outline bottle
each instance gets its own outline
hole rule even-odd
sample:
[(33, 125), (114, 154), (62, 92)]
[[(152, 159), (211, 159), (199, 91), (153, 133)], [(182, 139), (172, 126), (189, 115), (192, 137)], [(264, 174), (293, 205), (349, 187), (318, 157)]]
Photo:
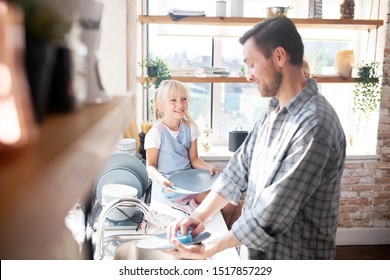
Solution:
[(207, 153), (211, 150), (212, 140), (212, 130), (207, 126), (201, 131), (200, 144), (201, 150), (206, 153)]
[(76, 101), (76, 108), (83, 104), (87, 96), (87, 60), (88, 50), (85, 44), (81, 40), (81, 33), (82, 31), (77, 16), (73, 22), (71, 30), (67, 36), (65, 40), (69, 49), (71, 50), (72, 68), (72, 87)]
[(311, 18), (322, 18), (322, 0), (310, 0), (309, 3), (309, 12), (308, 17)]
[(140, 132), (139, 135), (140, 144), (139, 147), (139, 154), (141, 155), (142, 159), (146, 159), (146, 151), (144, 147), (144, 143), (146, 134), (144, 132)]

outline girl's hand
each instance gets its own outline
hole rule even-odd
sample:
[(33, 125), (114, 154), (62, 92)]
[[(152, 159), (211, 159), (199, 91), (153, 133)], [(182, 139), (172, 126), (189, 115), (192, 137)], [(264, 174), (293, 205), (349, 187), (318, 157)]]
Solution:
[(162, 187), (168, 192), (172, 192), (172, 191), (169, 187), (169, 186), (173, 186), (173, 183), (172, 182), (168, 180), (164, 180), (162, 184)]
[(210, 166), (209, 165), (207, 169), (210, 171), (210, 175), (212, 175), (216, 173), (217, 171), (215, 167), (211, 165)]

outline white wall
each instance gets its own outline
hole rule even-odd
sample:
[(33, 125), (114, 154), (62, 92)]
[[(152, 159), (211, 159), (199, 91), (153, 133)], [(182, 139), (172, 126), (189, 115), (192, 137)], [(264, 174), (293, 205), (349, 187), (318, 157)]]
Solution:
[(127, 22), (126, 18), (127, 14), (127, 7), (126, 0), (101, 0), (104, 4), (103, 26), (102, 27), (101, 39), (98, 53), (101, 60), (101, 68), (102, 82), (106, 90), (109, 95), (118, 94), (124, 94), (127, 90), (127, 28)]

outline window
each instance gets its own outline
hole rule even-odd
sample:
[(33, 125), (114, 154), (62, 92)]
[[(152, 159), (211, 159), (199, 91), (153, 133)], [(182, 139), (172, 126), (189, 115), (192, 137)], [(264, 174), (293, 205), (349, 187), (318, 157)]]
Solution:
[[(242, 65), (242, 47), (237, 40), (249, 27), (238, 27), (148, 24), (147, 56), (162, 58), (171, 68), (172, 76), (194, 75), (194, 71), (207, 66), (221, 66), (228, 67), (232, 76), (236, 75)], [(251, 83), (186, 83), (190, 93), (190, 115), (199, 124), (200, 129), (208, 125), (212, 126), (214, 144), (227, 145), (229, 131), (238, 128), (250, 130), (255, 122), (266, 109), (268, 104), (268, 100), (259, 96), (256, 88)], [(335, 30), (303, 28), (299, 30), (305, 44), (305, 56), (309, 63), (312, 74), (321, 75), (335, 75), (334, 62), (337, 51), (343, 49), (352, 49), (355, 53), (355, 62), (359, 63), (363, 60), (372, 60), (370, 53), (366, 54), (366, 43), (362, 44), (366, 35), (365, 31)], [(352, 109), (354, 83), (323, 83), (319, 85), (320, 91), (336, 109), (349, 143), (349, 152), (375, 154), (376, 143), (377, 115), (373, 116), (364, 129), (367, 129), (365, 135), (371, 135), (370, 139), (364, 140), (365, 147), (357, 151), (353, 149), (359, 129)], [(204, 10), (207, 16), (215, 16), (215, 1), (148, 0), (149, 15), (167, 15), (168, 9), (175, 8), (187, 10)], [(244, 16), (251, 17), (265, 17), (264, 6), (274, 6), (273, 1), (262, 1), (246, 0), (244, 6)], [(307, 0), (296, 0), (294, 1), (282, 1), (292, 6), (291, 17), (307, 17)], [(323, 18), (339, 18), (339, 0), (330, 0), (323, 4)], [(359, 11), (359, 4), (356, 0), (355, 19)], [(226, 14), (229, 16), (229, 0)], [(365, 53), (365, 57), (361, 60), (361, 53)], [(148, 94), (151, 100), (153, 94)]]

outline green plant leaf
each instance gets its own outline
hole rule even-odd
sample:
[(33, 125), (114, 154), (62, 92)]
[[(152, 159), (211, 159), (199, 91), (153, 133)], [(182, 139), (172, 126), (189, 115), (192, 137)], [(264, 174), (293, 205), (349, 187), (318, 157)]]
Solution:
[(359, 82), (355, 84), (354, 93), (353, 106), (352, 110), (356, 113), (361, 112), (365, 118), (369, 118), (374, 111), (378, 110), (381, 98), (381, 78), (382, 78), (379, 74), (379, 69), (380, 63), (373, 61), (375, 62), (364, 63), (364, 62), (359, 65), (358, 70)]

